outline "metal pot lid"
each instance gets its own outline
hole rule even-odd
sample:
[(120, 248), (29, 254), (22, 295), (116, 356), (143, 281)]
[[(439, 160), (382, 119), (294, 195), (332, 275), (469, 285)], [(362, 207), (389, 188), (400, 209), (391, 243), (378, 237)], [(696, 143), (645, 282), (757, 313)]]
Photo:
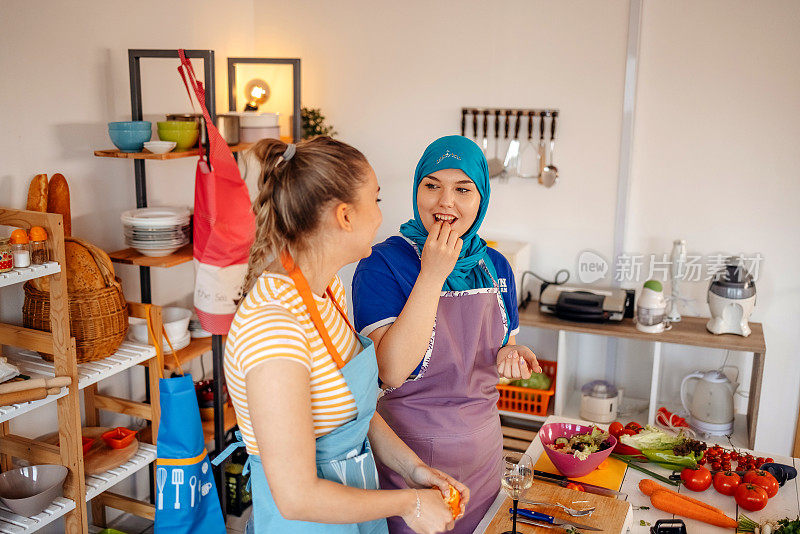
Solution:
[(744, 299), (749, 298), (755, 295), (756, 291), (755, 285), (752, 274), (745, 269), (742, 257), (729, 257), (723, 269), (715, 275), (713, 280), (710, 285), (709, 291), (724, 298), (735, 299)]
[(592, 397), (605, 399), (608, 398), (613, 398), (618, 396), (618, 389), (612, 384), (603, 380), (595, 380), (584, 385), (581, 389), (582, 394)]

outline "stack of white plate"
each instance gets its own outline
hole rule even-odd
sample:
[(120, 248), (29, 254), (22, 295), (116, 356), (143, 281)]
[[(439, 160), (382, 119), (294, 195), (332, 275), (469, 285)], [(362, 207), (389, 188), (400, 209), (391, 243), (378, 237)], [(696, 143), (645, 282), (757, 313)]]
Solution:
[(188, 209), (177, 207), (155, 207), (137, 209), (124, 212), (120, 217), (123, 225), (126, 244), (146, 256), (155, 257), (163, 257), (172, 253), (189, 242), (189, 223), (191, 214)]

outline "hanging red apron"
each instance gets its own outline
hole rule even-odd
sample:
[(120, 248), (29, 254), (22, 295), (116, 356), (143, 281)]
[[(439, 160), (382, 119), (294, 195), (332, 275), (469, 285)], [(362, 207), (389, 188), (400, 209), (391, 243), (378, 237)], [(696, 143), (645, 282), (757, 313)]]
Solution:
[(255, 230), (255, 221), (247, 188), (231, 151), (214, 124), (206, 107), (203, 84), (197, 80), (191, 63), (181, 48), (179, 54), (182, 65), (178, 69), (187, 86), (191, 85), (204, 116), (210, 145), (210, 154), (205, 154), (202, 142), (196, 171), (193, 231), (193, 253), (196, 276), (194, 299), (195, 309), (203, 329), (214, 334), (227, 335), (241, 296), (242, 285), (246, 272), (250, 248), (254, 240)]
[[(502, 434), (497, 406), (497, 385), (496, 355), (505, 338), (505, 318), (497, 287), (475, 290), (443, 292), (438, 305), (430, 352), (418, 377), (387, 393), (379, 399), (377, 411), (404, 442), (427, 464), (451, 475), (469, 488), (471, 497), (464, 517), (456, 522), (453, 533), (472, 533), (495, 499), (500, 489), (502, 445)], [(378, 463), (381, 489), (406, 488), (405, 482), (397, 474)], [(388, 518), (391, 534), (412, 532), (399, 517)]]

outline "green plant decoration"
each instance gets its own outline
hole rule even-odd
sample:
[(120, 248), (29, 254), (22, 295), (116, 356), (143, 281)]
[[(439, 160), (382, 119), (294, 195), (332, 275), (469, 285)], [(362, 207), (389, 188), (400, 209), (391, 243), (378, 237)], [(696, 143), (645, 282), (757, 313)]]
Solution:
[(325, 117), (319, 108), (311, 108), (301, 107), (301, 115), (303, 135), (303, 139), (307, 139), (319, 136), (335, 136), (337, 133), (332, 126), (325, 124)]

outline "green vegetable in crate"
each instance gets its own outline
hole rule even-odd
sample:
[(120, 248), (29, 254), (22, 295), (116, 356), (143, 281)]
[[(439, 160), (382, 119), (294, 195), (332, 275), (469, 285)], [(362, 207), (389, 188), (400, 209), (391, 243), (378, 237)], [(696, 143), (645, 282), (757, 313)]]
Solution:
[(511, 385), (521, 387), (540, 390), (549, 390), (551, 383), (551, 378), (544, 373), (532, 373), (530, 378), (511, 382)]

